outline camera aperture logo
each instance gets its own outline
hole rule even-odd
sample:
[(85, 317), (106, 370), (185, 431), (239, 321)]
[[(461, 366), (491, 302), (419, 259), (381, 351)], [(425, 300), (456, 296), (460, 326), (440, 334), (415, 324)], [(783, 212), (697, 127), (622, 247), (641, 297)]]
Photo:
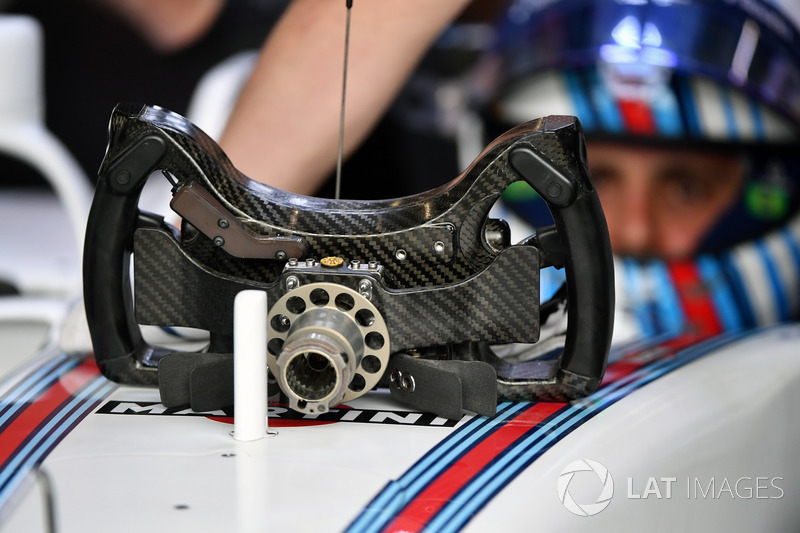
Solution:
[[(579, 516), (586, 517), (596, 515), (605, 509), (609, 504), (613, 495), (614, 489), (613, 479), (607, 468), (598, 462), (588, 459), (580, 459), (569, 464), (562, 471), (558, 479), (557, 487), (559, 499), (566, 509)], [(570, 485), (583, 485), (587, 478), (583, 476), (575, 476), (581, 472), (594, 472), (601, 484), (602, 488), (594, 503), (577, 503), (570, 492)], [(592, 481), (592, 485), (596, 485), (596, 482)]]

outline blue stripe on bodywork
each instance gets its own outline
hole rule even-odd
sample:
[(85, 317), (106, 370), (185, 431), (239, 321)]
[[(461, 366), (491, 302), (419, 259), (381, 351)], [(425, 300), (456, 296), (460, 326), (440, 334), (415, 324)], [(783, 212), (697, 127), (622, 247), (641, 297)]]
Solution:
[[(673, 357), (657, 361), (637, 370), (615, 382), (610, 383), (588, 397), (570, 404), (558, 411), (544, 424), (533, 428), (500, 454), (444, 506), (425, 529), (432, 531), (457, 531), (495, 495), (534, 460), (562, 438), (598, 413), (640, 387), (687, 363), (744, 337), (744, 333), (734, 332), (725, 334), (682, 351)], [(474, 434), (475, 428), (492, 420), (481, 416), (459, 428), (413, 466), (396, 482), (390, 482), (372, 501), (346, 531), (350, 533), (370, 533), (380, 531), (432, 482), (454, 464), (455, 460), (491, 433), (485, 430), (479, 437), (470, 439), (468, 446), (458, 446), (466, 442), (462, 434)], [(503, 421), (512, 420), (522, 409), (512, 410), (504, 406)], [(445, 453), (458, 447), (458, 453)], [(529, 403), (517, 404), (528, 408)]]
[(65, 405), (61, 406), (48, 422), (34, 434), (31, 438), (11, 459), (0, 473), (0, 509), (18, 485), (33, 468), (40, 463), (52, 450), (90, 410), (94, 408), (116, 385), (99, 376), (86, 384), (84, 388)]
[[(84, 386), (55, 409), (49, 415), (8, 458), (0, 471), (0, 509), (8, 502), (15, 490), (67, 434), (117, 386), (99, 374), (86, 382)], [(61, 353), (34, 370), (6, 393), (0, 400), (2, 416), (0, 416), (0, 430), (10, 424), (39, 398), (58, 383), (60, 379), (76, 369), (86, 358)]]
[(538, 428), (497, 461), (474, 478), (445, 506), (426, 527), (432, 531), (453, 532), (458, 531), (504, 487), (550, 447), (589, 419), (634, 391), (664, 375), (700, 357), (743, 338), (745, 333), (735, 332), (717, 337), (682, 351), (675, 357), (649, 366), (636, 373), (636, 378), (619, 387), (607, 387), (613, 390), (596, 393), (566, 408), (566, 412), (543, 427)]
[(66, 354), (62, 355), (49, 361), (15, 386), (5, 395), (0, 400), (0, 432), (7, 423), (13, 420), (20, 411), (24, 409), (31, 400), (37, 397), (59, 379), (63, 375), (77, 366), (80, 361), (69, 358)]

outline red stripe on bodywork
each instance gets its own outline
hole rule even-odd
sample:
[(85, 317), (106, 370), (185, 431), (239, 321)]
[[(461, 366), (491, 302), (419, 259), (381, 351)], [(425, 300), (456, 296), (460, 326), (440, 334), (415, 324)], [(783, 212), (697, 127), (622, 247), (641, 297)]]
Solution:
[[(383, 531), (388, 532), (417, 532), (423, 530), (430, 521), (450, 500), (460, 490), (484, 468), (512, 445), (518, 439), (532, 428), (568, 404), (562, 403), (536, 403), (483, 440), (453, 464), (409, 503)], [(669, 263), (669, 270), (687, 320), (687, 328), (684, 334), (653, 348), (655, 352), (648, 357), (637, 354), (608, 366), (605, 384), (618, 380), (653, 361), (675, 353), (680, 349), (723, 332), (709, 291), (705, 287), (695, 264), (689, 260)]]
[(388, 532), (414, 532), (421, 531), (431, 519), (462, 487), (516, 440), (557, 411), (567, 405), (566, 403), (536, 403), (505, 424), (478, 444), (458, 460), (415, 498), (409, 504), (383, 531)]
[(619, 380), (631, 374), (642, 367), (649, 362), (643, 359), (638, 360), (621, 360), (607, 366), (607, 367), (600, 385), (602, 387)]
[(76, 392), (99, 374), (98, 368), (93, 358), (87, 358), (83, 363), (68, 372), (23, 410), (3, 431), (0, 440), (0, 464), (4, 464), (23, 443), (30, 434), (68, 399)]

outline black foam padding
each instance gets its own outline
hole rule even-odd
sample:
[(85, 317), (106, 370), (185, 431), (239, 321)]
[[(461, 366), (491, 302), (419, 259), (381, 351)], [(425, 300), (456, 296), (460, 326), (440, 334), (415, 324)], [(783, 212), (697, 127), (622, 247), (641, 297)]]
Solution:
[(228, 407), (233, 404), (233, 355), (214, 353), (173, 353), (165, 356), (160, 360), (158, 367), (158, 384), (162, 403), (168, 407), (190, 405), (194, 411), (205, 411)]
[[(191, 372), (190, 381), (190, 403), (192, 410), (200, 412), (207, 411), (233, 406), (234, 396), (233, 384), (234, 380), (233, 357), (229, 354), (223, 354), (225, 357), (217, 361), (211, 362), (198, 366)], [(264, 400), (265, 404), (267, 400), (265, 396)]]
[(389, 365), (389, 372), (398, 371), (404, 375), (413, 377), (414, 386), (413, 391), (390, 386), (390, 390), (393, 397), (416, 408), (450, 419), (460, 419), (466, 411), (486, 416), (495, 415), (497, 400), (497, 377), (494, 368), (487, 363), (479, 361), (442, 360), (429, 360), (412, 357), (406, 354), (392, 354)]

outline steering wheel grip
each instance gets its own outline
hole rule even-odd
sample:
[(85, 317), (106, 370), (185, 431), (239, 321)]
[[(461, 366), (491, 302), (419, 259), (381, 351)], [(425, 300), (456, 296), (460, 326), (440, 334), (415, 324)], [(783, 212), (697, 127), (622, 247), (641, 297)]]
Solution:
[(84, 304), (97, 364), (103, 375), (114, 381), (130, 384), (155, 386), (158, 382), (156, 368), (141, 364), (152, 359), (157, 350), (145, 342), (132, 313), (133, 305), (130, 283), (130, 266), (134, 231), (139, 227), (161, 227), (164, 218), (142, 213), (137, 209), (141, 187), (167, 152), (164, 140), (156, 136), (148, 136), (138, 142), (122, 157), (109, 167), (104, 164), (101, 168), (88, 220), (84, 248), (83, 266)]
[(516, 380), (498, 378), (498, 395), (508, 399), (536, 398), (569, 400), (585, 396), (594, 391), (600, 383), (605, 369), (613, 328), (614, 288), (613, 264), (608, 230), (598, 197), (589, 177), (584, 140), (579, 124), (574, 117), (548, 117), (547, 130), (562, 134), (562, 151), (546, 158), (532, 146), (520, 145), (513, 147), (509, 154), (509, 164), (546, 202), (553, 217), (559, 238), (566, 276), (568, 296), (568, 322), (566, 339), (559, 369), (551, 380), (531, 380), (527, 384)]

